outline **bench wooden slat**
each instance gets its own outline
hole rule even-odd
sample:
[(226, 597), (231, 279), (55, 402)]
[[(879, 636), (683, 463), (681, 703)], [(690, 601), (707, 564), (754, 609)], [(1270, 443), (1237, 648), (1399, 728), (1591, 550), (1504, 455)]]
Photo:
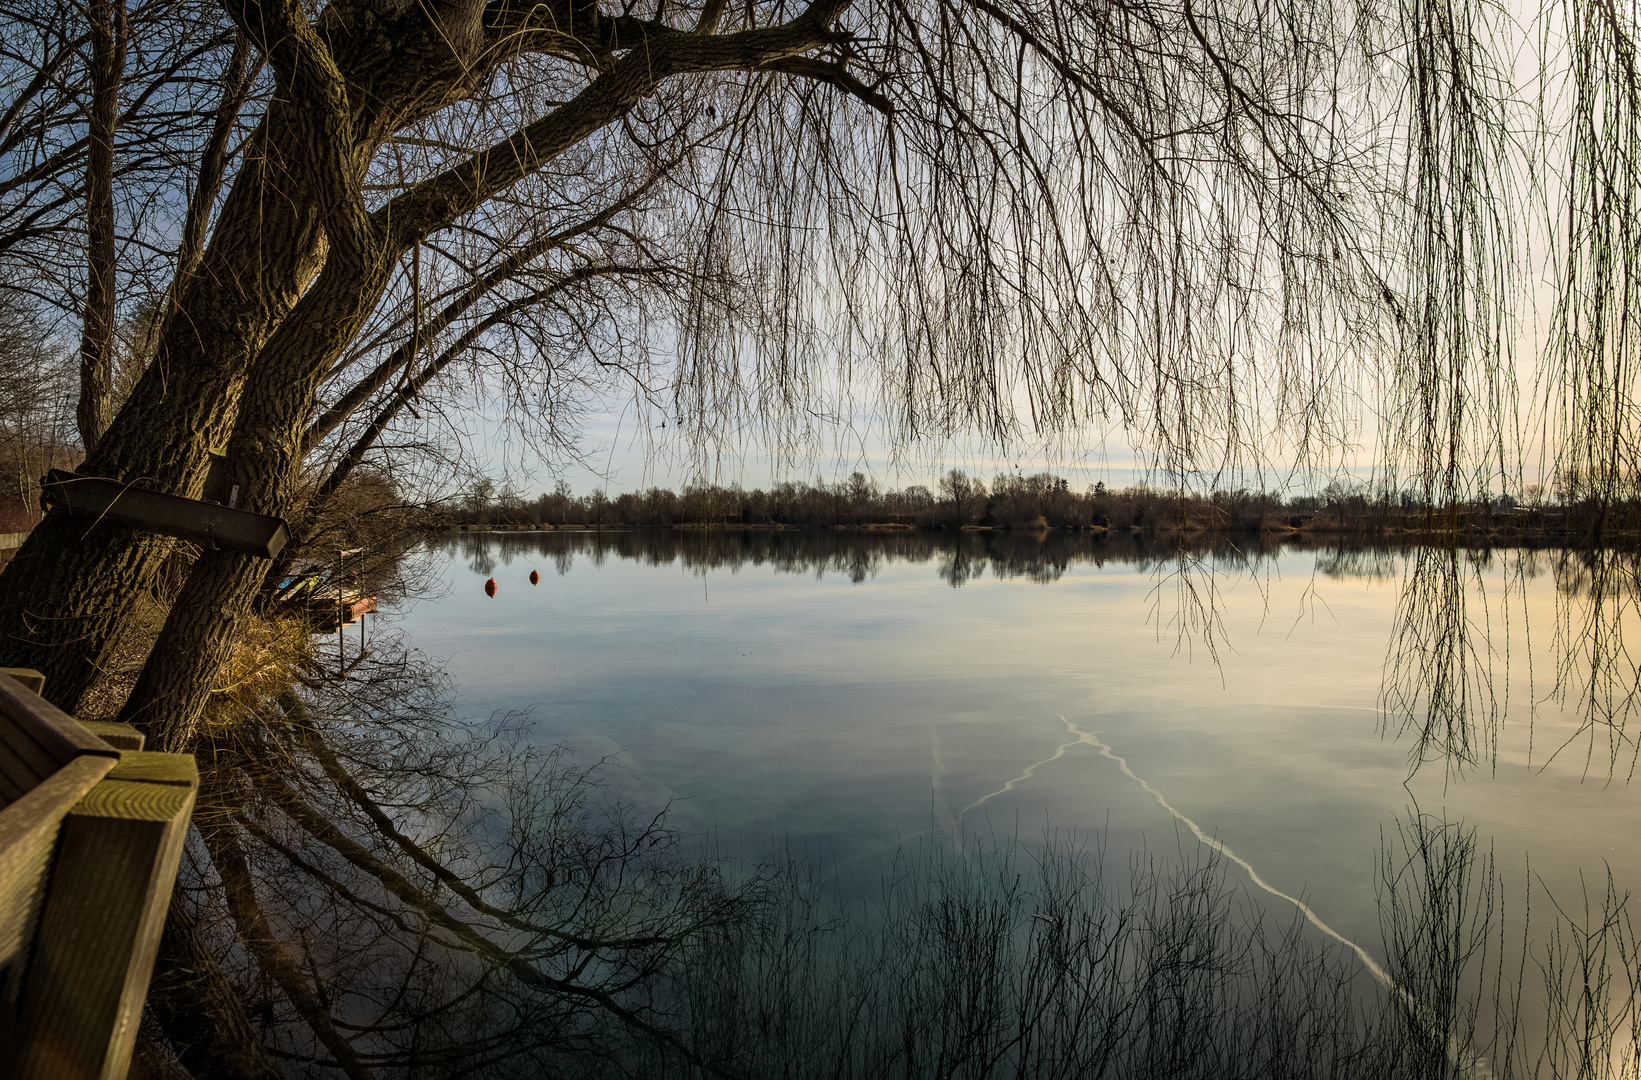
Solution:
[(16, 958), (31, 931), (34, 914), (38, 910), (44, 879), (62, 820), (117, 764), (115, 758), (87, 756), (74, 759), (0, 812), (0, 966)]
[(43, 750), (60, 764), (82, 755), (117, 757), (119, 752), (89, 732), (73, 718), (25, 687), (9, 675), (0, 674), (0, 713), (18, 725)]
[[(9, 715), (0, 712), (0, 786), (9, 789), (5, 799), (9, 803), (54, 773), (65, 761), (48, 750), (35, 738), (33, 729), (17, 722)], [(71, 755), (65, 760), (71, 760), (75, 755)]]
[(105, 779), (92, 788), (65, 818), (23, 993), (24, 1012), (11, 1074), (19, 1080), (117, 1080), (126, 1073), (198, 786), (196, 763), (188, 755), (129, 752), (121, 765), (133, 779)]
[(44, 676), (38, 671), (34, 669), (13, 667), (2, 667), (0, 672), (10, 675), (30, 691), (37, 694), (43, 694), (44, 686)]
[(145, 736), (130, 724), (115, 722), (78, 720), (82, 727), (111, 746), (122, 751), (139, 751), (144, 749)]
[(33, 932), (61, 822), (66, 814), (118, 763), (118, 751), (88, 732), (75, 721), (8, 674), (0, 673), (0, 973), (0, 996), (15, 992), (15, 976)]
[[(197, 766), (190, 755), (141, 752), (142, 735), (125, 724), (102, 724), (95, 734), (5, 674), (0, 673), (0, 820), (0, 1076), (8, 1080), (120, 1080), (126, 1073), (198, 785)], [(98, 736), (106, 733), (122, 750)]]

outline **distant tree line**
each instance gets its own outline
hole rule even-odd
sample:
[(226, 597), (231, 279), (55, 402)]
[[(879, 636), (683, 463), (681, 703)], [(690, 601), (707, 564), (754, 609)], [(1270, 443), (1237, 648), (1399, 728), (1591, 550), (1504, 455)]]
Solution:
[(39, 518), (39, 478), (51, 468), (73, 468), (82, 458), (75, 429), (76, 373), (73, 359), (44, 340), (39, 328), (14, 304), (0, 302), (0, 533), (28, 532)]
[[(1284, 495), (1244, 489), (1198, 492), (1140, 484), (1116, 489), (1101, 481), (1078, 491), (1067, 479), (1045, 472), (1029, 475), (998, 475), (991, 484), (952, 468), (932, 488), (922, 485), (885, 489), (858, 471), (839, 483), (784, 482), (768, 489), (696, 484), (677, 492), (657, 487), (611, 497), (601, 490), (577, 496), (563, 480), (551, 491), (529, 500), (514, 486), (481, 479), (449, 507), (447, 523), (471, 527), (586, 526), (636, 528), (677, 527), (913, 528), (934, 529), (972, 528), (1227, 531), (1310, 529), (1361, 531), (1435, 531), (1514, 528), (1590, 529), (1580, 503), (1551, 502), (1544, 488), (1528, 489), (1520, 499), (1506, 495), (1460, 504), (1432, 506), (1412, 493), (1336, 480), (1317, 494)], [(1633, 528), (1637, 514), (1608, 505), (1606, 525)]]

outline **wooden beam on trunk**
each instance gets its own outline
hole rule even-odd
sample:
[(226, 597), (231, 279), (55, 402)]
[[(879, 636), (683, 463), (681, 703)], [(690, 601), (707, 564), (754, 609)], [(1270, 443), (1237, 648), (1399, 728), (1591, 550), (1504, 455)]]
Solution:
[(282, 519), (213, 503), (134, 487), (104, 478), (88, 477), (62, 470), (51, 470), (44, 485), (44, 497), (50, 509), (97, 520), (107, 520), (183, 538), (205, 546), (268, 559), (276, 557), (289, 540), (288, 526)]

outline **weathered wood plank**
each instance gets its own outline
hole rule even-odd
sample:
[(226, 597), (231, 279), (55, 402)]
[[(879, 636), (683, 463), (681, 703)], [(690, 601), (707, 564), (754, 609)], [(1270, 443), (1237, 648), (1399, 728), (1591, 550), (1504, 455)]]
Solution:
[[(35, 736), (39, 725), (25, 724), (0, 711), (0, 776), (8, 789), (15, 788), (15, 793), (8, 794), (8, 801), (17, 797), (51, 775), (64, 763), (64, 759), (46, 749)], [(67, 761), (77, 756), (70, 754)]]
[(27, 791), (30, 787), (19, 777), (11, 774), (4, 767), (6, 763), (4, 757), (0, 755), (0, 810), (9, 805)]
[(0, 672), (9, 675), (18, 681), (27, 689), (36, 694), (43, 694), (44, 682), (44, 675), (35, 669), (27, 668), (0, 667)]
[(119, 751), (99, 739), (82, 725), (26, 687), (11, 675), (0, 672), (0, 807), (8, 806), (67, 762), (78, 756), (116, 757)]
[(0, 966), (16, 959), (31, 934), (32, 923), (43, 893), (45, 875), (63, 818), (111, 771), (117, 761), (111, 757), (83, 756), (68, 763), (44, 781), (0, 811)]
[(45, 878), (62, 818), (116, 763), (118, 753), (8, 674), (0, 673), (0, 970), (0, 999), (15, 997), (16, 971), (25, 955), (45, 886)]
[(121, 751), (139, 751), (143, 749), (146, 737), (132, 725), (124, 723), (97, 721), (79, 721), (82, 727), (106, 743)]
[(24, 686), (11, 676), (0, 673), (0, 712), (28, 734), (31, 739), (54, 760), (61, 764), (83, 754), (98, 756), (117, 757), (119, 752), (90, 733), (79, 722)]
[(63, 821), (57, 854), (19, 1004), (21, 1008), (9, 1075), (21, 1080), (116, 1080), (126, 1072), (198, 784), (197, 772), (191, 756), (127, 752), (119, 765), (129, 779), (105, 779), (85, 794)]
[(185, 786), (197, 786), (198, 778), (197, 767), (193, 756), (185, 754), (150, 752), (126, 752), (121, 755), (119, 762), (107, 776), (108, 780), (125, 780)]
[[(81, 725), (8, 675), (0, 674), (0, 875), (0, 1077), (47, 1080), (112, 1080), (125, 1074), (199, 782), (192, 756), (143, 753), (141, 734), (124, 724)], [(120, 750), (99, 735), (131, 749)]]
[(129, 486), (110, 479), (88, 477), (62, 470), (50, 470), (42, 489), (51, 509), (96, 519), (104, 519), (187, 539), (207, 547), (215, 547), (269, 559), (276, 557), (289, 540), (289, 530), (282, 519), (217, 504)]

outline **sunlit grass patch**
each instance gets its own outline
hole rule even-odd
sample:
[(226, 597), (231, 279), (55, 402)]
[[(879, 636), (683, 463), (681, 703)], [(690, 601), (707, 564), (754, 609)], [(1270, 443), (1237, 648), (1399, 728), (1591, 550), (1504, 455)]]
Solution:
[(219, 672), (201, 719), (201, 735), (209, 742), (222, 737), (232, 729), (266, 715), (266, 703), (287, 691), (312, 665), (312, 629), (306, 619), (299, 617), (249, 615), (242, 621), (229, 656)]

